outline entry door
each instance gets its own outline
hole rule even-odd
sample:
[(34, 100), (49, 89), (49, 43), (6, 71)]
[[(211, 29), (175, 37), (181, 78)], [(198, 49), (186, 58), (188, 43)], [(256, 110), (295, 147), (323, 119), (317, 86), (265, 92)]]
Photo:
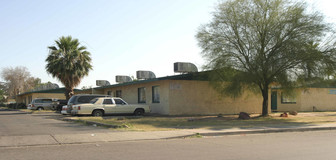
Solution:
[(272, 91), (271, 94), (271, 110), (277, 110), (277, 91)]

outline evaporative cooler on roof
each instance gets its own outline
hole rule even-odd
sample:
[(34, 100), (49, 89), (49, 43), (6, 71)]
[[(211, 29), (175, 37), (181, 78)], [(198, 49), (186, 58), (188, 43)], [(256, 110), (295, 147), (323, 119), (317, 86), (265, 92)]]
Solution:
[(194, 64), (185, 62), (178, 62), (174, 63), (174, 72), (177, 73), (185, 73), (198, 72), (198, 71), (197, 67)]
[(136, 72), (137, 78), (138, 79), (151, 79), (156, 78), (155, 74), (153, 72), (149, 71), (138, 71)]
[(96, 80), (96, 85), (99, 86), (105, 86), (110, 85), (109, 81), (105, 80)]
[(119, 83), (131, 82), (132, 80), (132, 78), (128, 76), (117, 75), (116, 78), (116, 82)]

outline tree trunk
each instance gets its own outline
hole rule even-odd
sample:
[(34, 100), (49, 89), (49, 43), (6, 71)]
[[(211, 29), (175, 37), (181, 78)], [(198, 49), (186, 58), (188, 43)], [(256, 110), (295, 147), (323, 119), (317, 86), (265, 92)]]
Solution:
[(66, 100), (68, 101), (74, 94), (73, 88), (66, 88), (65, 91), (66, 89), (65, 94)]
[(262, 111), (262, 116), (268, 116), (268, 85), (264, 85), (264, 87), (262, 91), (263, 100)]

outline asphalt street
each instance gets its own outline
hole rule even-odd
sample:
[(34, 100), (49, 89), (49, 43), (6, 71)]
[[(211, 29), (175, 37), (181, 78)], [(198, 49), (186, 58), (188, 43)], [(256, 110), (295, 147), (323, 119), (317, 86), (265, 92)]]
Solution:
[(259, 134), (213, 137), (194, 138), (163, 140), (148, 140), (140, 141), (118, 142), (95, 143), (89, 144), (60, 145), (48, 146), (25, 147), (5, 148), (0, 148), (1, 159), (35, 160), (44, 159), (54, 160), (61, 159), (84, 160), (98, 160), (111, 159), (118, 160), (124, 159), (151, 160), (164, 160), (169, 159), (180, 160), (206, 160), (204, 159), (214, 160), (218, 159), (223, 160), (243, 160), (247, 159), (252, 160), (315, 160), (319, 159), (328, 160), (334, 160), (336, 156), (335, 147), (336, 149), (336, 131), (316, 131), (312, 132), (298, 132)]
[(43, 159), (54, 160), (58, 159), (85, 160), (100, 159), (98, 160), (111, 159), (158, 159), (162, 160), (169, 159), (198, 160), (211, 159), (218, 159), (239, 160), (243, 159), (256, 160), (314, 160), (318, 159), (329, 160), (334, 160), (336, 156), (336, 130), (316, 131), (275, 133), (253, 134), (241, 134), (211, 137), (212, 136), (204, 136), (201, 138), (193, 138), (163, 139), (169, 137), (182, 137), (178, 134), (185, 135), (189, 135), (193, 132), (187, 131), (151, 132), (114, 132), (109, 129), (98, 127), (90, 126), (69, 122), (59, 121), (60, 115), (52, 113), (38, 114), (28, 114), (16, 111), (0, 111), (0, 160), (14, 159), (21, 160), (36, 160)]
[(81, 125), (81, 124), (65, 122), (65, 121), (58, 120), (62, 115), (50, 113), (42, 114), (28, 114), (23, 112), (13, 111), (0, 111), (0, 136), (11, 136), (34, 135), (40, 135), (61, 134), (84, 133), (89, 133), (93, 132), (97, 133), (102, 132), (111, 132), (108, 129), (99, 127)]

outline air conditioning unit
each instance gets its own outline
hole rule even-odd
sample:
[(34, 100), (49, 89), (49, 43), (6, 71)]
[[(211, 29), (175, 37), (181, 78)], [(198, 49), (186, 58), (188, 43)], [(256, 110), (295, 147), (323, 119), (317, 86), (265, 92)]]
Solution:
[(116, 78), (116, 82), (119, 83), (131, 82), (132, 80), (132, 78), (128, 76), (117, 75)]
[(153, 72), (149, 71), (138, 71), (136, 72), (137, 78), (138, 79), (151, 79), (156, 78), (155, 74)]
[(194, 64), (186, 62), (178, 62), (174, 63), (174, 72), (177, 73), (185, 73), (198, 72), (198, 70), (196, 66)]
[(96, 80), (96, 86), (105, 86), (110, 85), (109, 81), (105, 80)]

